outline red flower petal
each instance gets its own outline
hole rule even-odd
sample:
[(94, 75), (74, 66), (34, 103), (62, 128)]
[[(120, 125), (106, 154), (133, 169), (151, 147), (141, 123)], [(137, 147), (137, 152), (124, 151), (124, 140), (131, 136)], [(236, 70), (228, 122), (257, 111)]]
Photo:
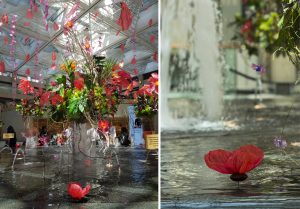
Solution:
[(133, 17), (132, 16), (131, 10), (130, 10), (125, 2), (121, 2), (121, 13), (119, 18), (117, 22), (120, 26), (122, 31), (128, 30), (132, 22)]

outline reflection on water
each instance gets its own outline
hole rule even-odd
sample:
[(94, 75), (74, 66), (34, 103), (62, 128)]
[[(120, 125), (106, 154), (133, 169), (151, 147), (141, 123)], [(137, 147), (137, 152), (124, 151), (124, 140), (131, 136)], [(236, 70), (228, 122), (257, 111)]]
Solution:
[[(291, 145), (299, 144), (300, 140), (299, 135), (299, 117), (296, 113), (299, 113), (299, 103), (295, 104), (294, 113), (286, 120), (286, 115), (291, 103), (282, 106), (280, 102), (278, 104), (274, 102), (268, 105), (265, 109), (254, 110), (248, 105), (235, 104), (236, 110), (232, 115), (241, 125), (242, 129), (230, 131), (200, 132), (196, 130), (188, 132), (170, 132), (162, 134), (161, 153), (161, 185), (162, 208), (207, 208), (211, 207), (220, 208), (299, 208), (300, 202), (300, 147)], [(231, 181), (228, 175), (224, 175), (216, 172), (208, 168), (205, 164), (203, 158), (206, 153), (210, 150), (221, 148), (229, 150), (232, 150), (246, 144), (254, 144), (263, 149), (265, 153), (265, 157), (262, 165), (248, 173), (249, 178), (240, 184), (239, 189), (236, 182)], [(282, 125), (285, 125), (285, 136), (288, 140), (289, 146), (285, 151), (289, 154), (284, 156), (282, 152), (274, 147), (273, 142), (274, 137), (279, 135)], [(251, 111), (256, 112), (250, 115)]]
[[(14, 169), (11, 168), (12, 156), (8, 153), (2, 154), (0, 160), (0, 208), (14, 208), (18, 209), (29, 208), (41, 209), (48, 208), (103, 208), (114, 208), (118, 207), (127, 208), (157, 208), (158, 191), (157, 180), (157, 174), (158, 166), (156, 157), (152, 155), (145, 161), (147, 153), (144, 149), (120, 148), (116, 150), (118, 154), (120, 162), (120, 169), (115, 161), (110, 161), (104, 158), (92, 159), (88, 159), (81, 156), (74, 156), (66, 151), (60, 152), (60, 148), (54, 147), (49, 147), (30, 156), (26, 156), (26, 162), (24, 165), (23, 160), (17, 160)], [(91, 184), (92, 188), (85, 201), (78, 203), (71, 199), (66, 192), (68, 182), (78, 182), (85, 187), (88, 183)], [(105, 166), (110, 162), (114, 165), (110, 167)]]

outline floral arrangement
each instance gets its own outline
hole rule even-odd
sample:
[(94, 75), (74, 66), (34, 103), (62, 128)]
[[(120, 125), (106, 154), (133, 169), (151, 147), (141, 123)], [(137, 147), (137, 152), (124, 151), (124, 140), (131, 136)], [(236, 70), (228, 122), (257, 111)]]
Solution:
[(300, 12), (300, 4), (298, 0), (267, 0), (263, 1), (257, 0), (243, 0), (243, 15), (237, 14), (233, 23), (238, 28), (237, 35), (232, 39), (238, 39), (247, 49), (249, 54), (257, 54), (259, 47), (264, 49), (270, 53), (288, 55), (290, 59), (294, 64), (299, 63), (300, 59), (299, 37), (300, 31), (299, 23), (300, 24), (299, 14)]
[(143, 116), (151, 116), (157, 113), (158, 111), (158, 75), (157, 73), (153, 73), (149, 79), (148, 81), (149, 83), (139, 90), (135, 100), (135, 112), (136, 116), (140, 117)]
[(278, 48), (277, 41), (279, 34), (279, 28), (278, 23), (280, 19), (281, 5), (281, 0), (267, 0), (263, 1), (257, 0), (243, 0), (243, 14), (237, 14), (233, 23), (238, 29), (237, 34), (233, 39), (239, 40), (247, 49), (249, 54), (258, 54), (258, 48), (260, 47), (271, 53), (272, 53)]
[(31, 115), (38, 116), (45, 114), (55, 121), (62, 122), (73, 121), (79, 123), (88, 122), (101, 131), (107, 132), (109, 124), (107, 118), (114, 115), (120, 102), (125, 98), (132, 99), (136, 102), (140, 102), (139, 97), (146, 95), (149, 97), (156, 98), (151, 101), (151, 105), (157, 107), (158, 81), (158, 75), (153, 73), (149, 80), (149, 84), (145, 84), (136, 92), (133, 91), (140, 83), (135, 80), (131, 74), (121, 67), (121, 65), (114, 60), (99, 56), (93, 56), (90, 49), (90, 43), (85, 39), (84, 43), (79, 40), (79, 35), (72, 28), (72, 24), (66, 24), (65, 29), (72, 40), (74, 50), (79, 48), (82, 56), (80, 60), (69, 59), (64, 61), (60, 66), (61, 73), (55, 76), (46, 89), (39, 88), (38, 90), (34, 89), (28, 80), (22, 79), (17, 88), (24, 94), (34, 96), (34, 100), (26, 99), (22, 100), (20, 104), (17, 104), (16, 108), (22, 115), (27, 116)]

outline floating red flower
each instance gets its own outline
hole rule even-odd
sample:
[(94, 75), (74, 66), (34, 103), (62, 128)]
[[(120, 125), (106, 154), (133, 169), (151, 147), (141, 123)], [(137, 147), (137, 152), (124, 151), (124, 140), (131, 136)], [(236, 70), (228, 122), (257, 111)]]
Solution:
[(83, 189), (81, 185), (80, 184), (71, 182), (72, 183), (69, 183), (67, 190), (68, 190), (68, 194), (73, 198), (79, 200), (80, 200), (90, 192), (91, 187), (92, 186), (88, 185)]
[(262, 161), (264, 157), (264, 152), (259, 148), (253, 145), (245, 145), (233, 151), (228, 151), (220, 149), (211, 151), (205, 155), (204, 159), (207, 166), (212, 169), (223, 174), (233, 174), (229, 177), (234, 181), (244, 181), (247, 177), (246, 173), (252, 170), (258, 166)]
[(82, 90), (84, 87), (84, 79), (82, 78), (77, 78), (79, 79), (74, 80), (74, 87), (78, 90)]
[(105, 120), (99, 120), (98, 125), (98, 129), (103, 132), (108, 132), (109, 130), (109, 121)]
[(124, 31), (128, 30), (132, 22), (133, 17), (132, 16), (131, 10), (130, 10), (125, 2), (121, 2), (121, 13), (119, 18), (117, 22), (120, 26), (122, 31)]
[(26, 79), (21, 79), (19, 85), (18, 84), (18, 89), (22, 91), (24, 95), (25, 94), (26, 95), (30, 93), (33, 94), (34, 92), (34, 88), (35, 87), (31, 86), (30, 82)]

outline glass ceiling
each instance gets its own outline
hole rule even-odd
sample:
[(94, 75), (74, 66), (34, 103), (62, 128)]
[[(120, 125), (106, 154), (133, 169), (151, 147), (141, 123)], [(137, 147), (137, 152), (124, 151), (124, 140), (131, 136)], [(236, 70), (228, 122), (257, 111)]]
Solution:
[[(63, 26), (68, 18), (72, 17), (75, 18), (74, 28), (80, 33), (79, 39), (83, 40), (86, 37), (90, 37), (93, 54), (106, 56), (124, 62), (124, 69), (132, 73), (136, 68), (140, 74), (158, 70), (158, 65), (152, 56), (157, 52), (158, 40), (158, 4), (157, 0), (127, 0), (125, 1), (134, 15), (133, 22), (129, 30), (120, 32), (120, 26), (116, 23), (121, 11), (120, 4), (121, 0), (83, 0), (79, 1), (55, 0), (0, 0), (0, 15), (8, 14), (9, 24), (2, 24), (0, 27), (0, 61), (4, 60), (6, 68), (5, 76), (11, 76), (14, 72), (19, 76), (25, 76), (30, 70), (30, 76), (33, 81), (42, 81), (51, 77), (59, 72), (59, 64), (66, 58), (72, 57), (80, 60), (81, 54), (70, 53), (70, 41), (64, 33)], [(15, 29), (12, 22), (15, 14), (16, 20)], [(56, 53), (56, 57), (55, 61), (52, 60), (52, 53)], [(136, 59), (136, 65), (131, 62), (134, 56)], [(15, 38), (15, 45), (11, 40)]]

